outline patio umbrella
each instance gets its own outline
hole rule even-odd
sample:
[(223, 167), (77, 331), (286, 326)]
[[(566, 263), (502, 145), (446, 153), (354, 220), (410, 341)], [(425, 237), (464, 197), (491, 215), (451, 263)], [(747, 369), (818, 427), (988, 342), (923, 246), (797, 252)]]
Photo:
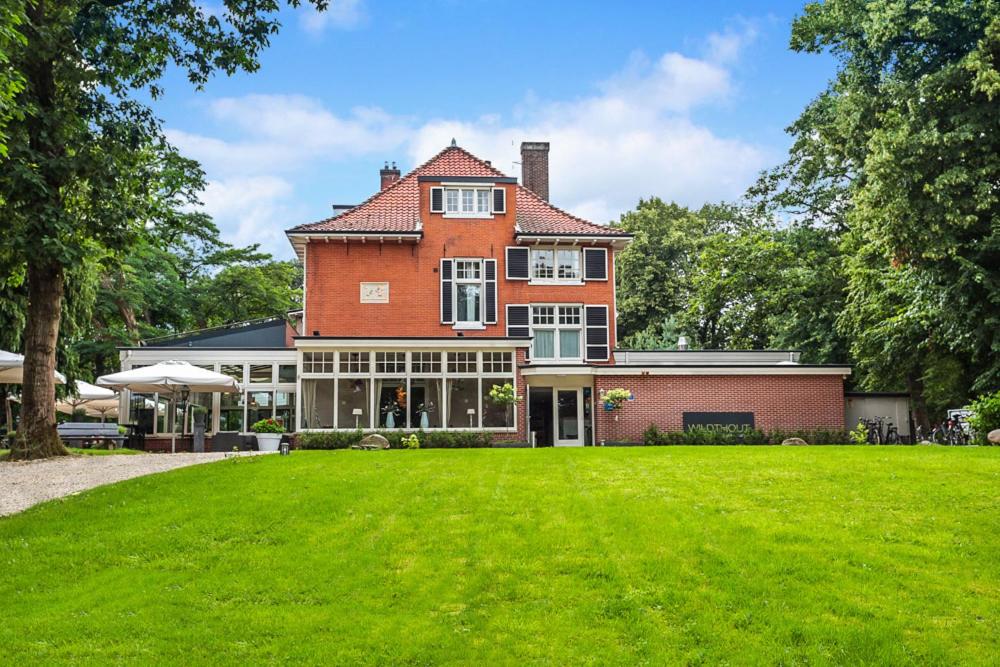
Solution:
[[(23, 384), (23, 367), (24, 359), (23, 355), (1, 350), (0, 350), (0, 384)], [(5, 402), (6, 422), (9, 430), (12, 425), (12, 417), (9, 403), (10, 397)], [(57, 384), (65, 384), (66, 380), (66, 376), (55, 370), (55, 380)]]
[(103, 423), (107, 415), (117, 411), (119, 403), (118, 395), (113, 390), (98, 386), (82, 381), (76, 381), (76, 396), (69, 396), (57, 402), (56, 409), (65, 414), (72, 414), (78, 410), (83, 409), (88, 416), (100, 416)]
[[(24, 359), (23, 355), (0, 350), (0, 384), (23, 384), (23, 369)], [(55, 379), (57, 384), (65, 384), (66, 380), (66, 376), (55, 370)]]
[[(183, 396), (188, 392), (206, 392), (237, 393), (241, 391), (239, 384), (232, 377), (194, 366), (186, 362), (170, 360), (153, 365), (106, 375), (99, 377), (96, 382), (98, 386), (141, 393), (157, 393)], [(175, 451), (176, 432), (172, 432), (171, 452)]]

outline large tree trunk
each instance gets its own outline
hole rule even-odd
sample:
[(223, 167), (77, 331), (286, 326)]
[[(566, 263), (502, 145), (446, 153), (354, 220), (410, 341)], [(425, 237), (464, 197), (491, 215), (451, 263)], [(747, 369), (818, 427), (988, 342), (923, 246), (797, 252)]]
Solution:
[(21, 417), (16, 439), (10, 455), (13, 460), (35, 459), (69, 454), (56, 433), (55, 391), (56, 347), (60, 323), (64, 284), (63, 269), (57, 262), (29, 261), (28, 278), (29, 300), (26, 320)]

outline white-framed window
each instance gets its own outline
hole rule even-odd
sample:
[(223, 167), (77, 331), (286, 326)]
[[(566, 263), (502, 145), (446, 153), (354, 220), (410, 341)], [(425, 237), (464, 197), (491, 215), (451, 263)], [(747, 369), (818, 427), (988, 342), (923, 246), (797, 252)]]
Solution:
[(447, 352), (447, 373), (475, 374), (477, 371), (477, 352)]
[(340, 373), (349, 374), (368, 374), (370, 366), (370, 352), (340, 352)]
[(333, 374), (335, 367), (335, 352), (303, 352), (303, 373), (320, 373)]
[(424, 374), (437, 374), (441, 372), (441, 352), (411, 352), (411, 372), (415, 374), (421, 373)]
[(582, 307), (578, 305), (532, 305), (531, 333), (533, 338), (532, 358), (538, 360), (582, 360)]
[(483, 307), (482, 298), (483, 294), (482, 260), (455, 260), (454, 314), (456, 323), (481, 323)]
[(405, 373), (406, 364), (405, 361), (405, 352), (375, 352), (375, 374), (400, 374)]
[(496, 352), (488, 351), (482, 353), (483, 357), (483, 374), (511, 374), (513, 367), (513, 356), (511, 352)]
[(493, 212), (491, 206), (492, 187), (444, 187), (444, 212), (446, 216), (461, 217), (491, 217)]
[(581, 261), (581, 253), (579, 249), (537, 248), (531, 248), (531, 280), (578, 282), (582, 280)]

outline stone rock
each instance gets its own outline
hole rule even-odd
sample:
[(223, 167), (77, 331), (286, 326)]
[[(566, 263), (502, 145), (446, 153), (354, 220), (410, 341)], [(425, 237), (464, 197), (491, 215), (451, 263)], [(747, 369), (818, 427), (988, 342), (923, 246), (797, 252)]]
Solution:
[(384, 436), (372, 433), (362, 438), (359, 444), (363, 449), (388, 449), (390, 445), (388, 440)]
[(781, 444), (788, 446), (800, 446), (809, 445), (806, 441), (800, 438), (794, 437), (783, 440)]
[(987, 440), (992, 444), (1000, 444), (1000, 429), (996, 429), (989, 432), (987, 436)]

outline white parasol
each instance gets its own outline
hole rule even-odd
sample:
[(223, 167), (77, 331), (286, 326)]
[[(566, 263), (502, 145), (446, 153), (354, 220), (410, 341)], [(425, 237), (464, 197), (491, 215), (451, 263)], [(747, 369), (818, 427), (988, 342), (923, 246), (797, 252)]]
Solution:
[[(170, 360), (144, 367), (101, 376), (95, 381), (98, 386), (141, 393), (157, 393), (183, 396), (188, 392), (206, 392), (237, 393), (242, 390), (236, 380), (229, 376), (195, 366), (186, 362)], [(176, 432), (173, 432), (171, 451), (175, 451)]]

